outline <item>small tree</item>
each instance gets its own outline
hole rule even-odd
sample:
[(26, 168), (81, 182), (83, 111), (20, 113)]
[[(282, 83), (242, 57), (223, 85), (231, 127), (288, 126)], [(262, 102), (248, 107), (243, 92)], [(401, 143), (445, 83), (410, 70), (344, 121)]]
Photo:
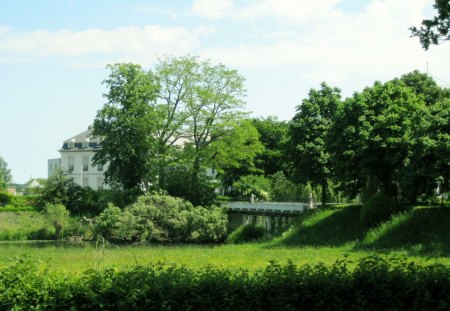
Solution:
[(0, 189), (6, 189), (8, 185), (11, 181), (12, 179), (11, 175), (11, 171), (7, 168), (7, 164), (1, 156), (0, 159)]
[(68, 224), (69, 218), (69, 212), (64, 205), (58, 204), (46, 204), (44, 211), (44, 215), (48, 223), (54, 226), (55, 230), (55, 239), (59, 240), (62, 238), (62, 234), (64, 227)]

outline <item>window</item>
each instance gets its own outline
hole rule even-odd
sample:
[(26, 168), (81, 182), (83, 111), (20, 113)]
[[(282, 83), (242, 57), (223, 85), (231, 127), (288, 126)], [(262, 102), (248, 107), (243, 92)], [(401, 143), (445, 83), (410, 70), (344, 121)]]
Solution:
[(89, 165), (89, 157), (87, 156), (83, 156), (83, 171), (88, 171)]
[(98, 167), (97, 167), (99, 172), (102, 172), (103, 170), (103, 165), (98, 165)]
[(74, 160), (73, 156), (69, 156), (68, 159), (68, 170), (69, 172), (73, 172), (74, 168)]
[(82, 185), (80, 186), (85, 187), (89, 187), (89, 181), (88, 177), (83, 177), (82, 180)]
[(98, 177), (97, 180), (97, 189), (99, 190), (103, 189), (104, 183), (104, 181), (102, 177)]

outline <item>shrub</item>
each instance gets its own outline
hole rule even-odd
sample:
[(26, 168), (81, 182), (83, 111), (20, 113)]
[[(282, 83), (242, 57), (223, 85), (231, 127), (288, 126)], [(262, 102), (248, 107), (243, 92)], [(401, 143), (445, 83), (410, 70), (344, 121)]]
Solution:
[(400, 258), (385, 259), (374, 256), (360, 259), (352, 270), (348, 269), (344, 260), (329, 266), (321, 264), (297, 266), (289, 262), (284, 266), (272, 261), (266, 269), (251, 273), (242, 270), (232, 271), (208, 267), (196, 270), (192, 270), (186, 267), (159, 263), (146, 266), (137, 266), (125, 271), (112, 267), (101, 270), (89, 270), (80, 275), (66, 275), (44, 269), (24, 255), (13, 260), (11, 264), (0, 268), (0, 310), (201, 310), (295, 310), (299, 309), (312, 310), (448, 310), (450, 298), (450, 267), (437, 264), (422, 266), (407, 262)]
[(228, 236), (227, 241), (229, 243), (238, 243), (252, 241), (260, 240), (260, 239), (264, 238), (265, 233), (265, 229), (264, 227), (253, 224), (246, 224), (248, 225), (243, 225), (239, 227), (235, 230)]
[(8, 192), (4, 192), (0, 191), (0, 206), (7, 205), (11, 202), (13, 196), (9, 193)]
[(64, 227), (68, 224), (69, 220), (69, 211), (63, 205), (59, 204), (47, 204), (44, 209), (44, 214), (46, 219), (48, 223), (54, 226), (55, 230), (55, 239), (62, 239), (62, 234)]
[(380, 192), (378, 192), (371, 197), (361, 208), (360, 219), (362, 223), (366, 226), (372, 226), (377, 225), (384, 221), (387, 221), (391, 216), (393, 214), (399, 210), (394, 200), (390, 197)]
[(174, 242), (216, 242), (222, 240), (226, 236), (227, 215), (222, 208), (214, 207), (206, 208), (199, 206), (195, 207), (189, 202), (182, 199), (165, 195), (153, 194), (147, 194), (139, 197), (137, 202), (127, 207), (121, 212), (116, 207), (110, 206), (97, 218), (97, 223), (98, 232), (103, 233), (108, 237), (114, 240), (137, 242), (142, 243), (156, 241), (161, 242), (165, 241)]
[(118, 238), (119, 223), (121, 216), (121, 211), (119, 207), (117, 207), (110, 203), (106, 209), (96, 217), (96, 231), (97, 235), (101, 235), (103, 237), (108, 240), (113, 240)]

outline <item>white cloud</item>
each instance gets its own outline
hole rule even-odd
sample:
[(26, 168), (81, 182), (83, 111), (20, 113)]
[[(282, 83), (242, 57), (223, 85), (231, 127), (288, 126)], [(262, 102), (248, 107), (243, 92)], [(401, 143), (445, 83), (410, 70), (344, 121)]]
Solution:
[(334, 9), (335, 7), (342, 0), (322, 0), (318, 1), (304, 0), (265, 0), (263, 1), (256, 1), (236, 11), (235, 17), (239, 19), (258, 19), (272, 17), (279, 19), (280, 21), (294, 23), (301, 23), (319, 18), (329, 11)]
[[(201, 26), (193, 29), (189, 29), (178, 26), (171, 26), (165, 27), (158, 25), (149, 25), (142, 27), (127, 27), (110, 30), (96, 29), (90, 29), (82, 31), (61, 30), (55, 31), (42, 30), (29, 32), (19, 32), (6, 28), (0, 28), (0, 59), (7, 62), (13, 56), (15, 61), (21, 60), (39, 59), (47, 57), (61, 57), (67, 59), (71, 63), (81, 64), (84, 57), (91, 57), (96, 56), (103, 59), (99, 65), (103, 66), (105, 59), (126, 59), (130, 61), (153, 61), (157, 55), (166, 54), (180, 55), (189, 53), (200, 44), (200, 39), (214, 32), (214, 28)], [(95, 63), (91, 58), (87, 63)]]
[(214, 19), (218, 19), (226, 16), (231, 13), (234, 7), (233, 0), (194, 0), (191, 11), (192, 14), (214, 20)]

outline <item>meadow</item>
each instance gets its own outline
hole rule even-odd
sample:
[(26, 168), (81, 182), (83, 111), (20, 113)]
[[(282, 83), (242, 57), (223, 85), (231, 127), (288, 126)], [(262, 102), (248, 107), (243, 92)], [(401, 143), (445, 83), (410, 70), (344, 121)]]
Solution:
[[(118, 245), (102, 240), (81, 244), (62, 243), (52, 241), (44, 242), (32, 241), (0, 242), (0, 267), (8, 265), (13, 258), (24, 255), (50, 269), (66, 272), (78, 273), (91, 268), (98, 269), (114, 266), (120, 269), (130, 269), (135, 266), (161, 262), (186, 266), (192, 269), (198, 269), (208, 266), (233, 270), (244, 269), (252, 271), (265, 268), (270, 262), (275, 261), (285, 265), (289, 260), (297, 266), (321, 263), (331, 265), (338, 260), (345, 260), (350, 266), (359, 259), (377, 254), (386, 257), (404, 257), (408, 260), (425, 265), (440, 263), (450, 266), (450, 208), (419, 207), (395, 216), (389, 221), (375, 228), (366, 228), (358, 222), (359, 206), (333, 209), (313, 211), (300, 216), (295, 225), (278, 235), (261, 241), (239, 244), (219, 244), (213, 245), (183, 244)], [(28, 224), (32, 219), (41, 222), (40, 218), (31, 214), (22, 214), (27, 216)], [(0, 235), (7, 236), (5, 229), (0, 229)]]

